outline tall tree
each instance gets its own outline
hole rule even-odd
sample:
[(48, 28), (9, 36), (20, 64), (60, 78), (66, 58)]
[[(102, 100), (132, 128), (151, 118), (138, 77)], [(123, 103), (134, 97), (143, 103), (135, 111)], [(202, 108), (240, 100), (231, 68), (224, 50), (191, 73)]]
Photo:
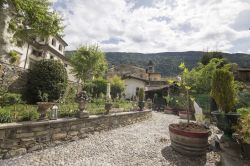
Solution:
[(87, 81), (85, 80), (91, 80), (95, 77), (99, 77), (104, 75), (106, 70), (107, 70), (107, 62), (105, 58), (104, 54), (98, 46), (94, 45), (89, 45), (91, 46), (81, 46), (71, 57), (71, 63), (73, 68), (72, 71), (78, 79), (79, 80), (78, 82), (79, 84), (82, 80), (83, 83)]
[(35, 36), (36, 37), (42, 37), (52, 35), (56, 35), (62, 32), (63, 28), (61, 24), (61, 19), (58, 14), (51, 9), (51, 3), (47, 0), (0, 0), (0, 6), (1, 10), (7, 12), (10, 17), (8, 28), (13, 34), (13, 39), (17, 40), (18, 41), (23, 41), (27, 40), (27, 37)]

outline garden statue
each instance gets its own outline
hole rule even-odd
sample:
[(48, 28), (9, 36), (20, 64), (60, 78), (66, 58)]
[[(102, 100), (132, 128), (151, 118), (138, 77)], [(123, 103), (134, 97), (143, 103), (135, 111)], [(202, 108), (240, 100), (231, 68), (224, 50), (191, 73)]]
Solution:
[(77, 102), (79, 103), (79, 107), (78, 116), (80, 118), (87, 118), (89, 117), (89, 113), (85, 110), (86, 106), (86, 103), (88, 100), (89, 99), (87, 94), (86, 91), (82, 91), (78, 93), (76, 97)]

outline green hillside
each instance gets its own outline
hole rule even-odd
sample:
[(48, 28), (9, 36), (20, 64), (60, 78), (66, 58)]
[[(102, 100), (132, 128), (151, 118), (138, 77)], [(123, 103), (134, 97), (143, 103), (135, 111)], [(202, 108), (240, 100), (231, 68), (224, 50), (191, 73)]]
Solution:
[[(174, 76), (178, 74), (179, 72), (178, 67), (181, 62), (184, 62), (188, 68), (193, 68), (203, 55), (203, 52), (194, 51), (191, 51), (187, 52), (168, 52), (158, 53), (148, 54), (136, 53), (114, 52), (107, 52), (106, 55), (107, 60), (110, 65), (115, 64), (113, 65), (126, 64), (131, 64), (145, 68), (150, 59), (151, 60), (155, 63), (156, 69), (158, 71), (162, 73), (163, 75), (168, 76)], [(240, 67), (250, 67), (250, 55), (248, 54), (239, 54), (241, 53), (233, 54), (223, 53), (224, 54), (222, 55), (230, 61), (239, 64)], [(72, 51), (67, 51), (65, 56), (70, 56), (72, 53)]]

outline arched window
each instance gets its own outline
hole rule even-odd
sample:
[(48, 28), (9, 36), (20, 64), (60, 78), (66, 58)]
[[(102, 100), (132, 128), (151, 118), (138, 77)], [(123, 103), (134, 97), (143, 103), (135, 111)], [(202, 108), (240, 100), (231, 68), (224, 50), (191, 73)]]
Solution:
[(59, 45), (59, 49), (61, 52), (63, 48), (61, 44)]
[(56, 41), (53, 37), (51, 45), (52, 44), (54, 46), (56, 46)]

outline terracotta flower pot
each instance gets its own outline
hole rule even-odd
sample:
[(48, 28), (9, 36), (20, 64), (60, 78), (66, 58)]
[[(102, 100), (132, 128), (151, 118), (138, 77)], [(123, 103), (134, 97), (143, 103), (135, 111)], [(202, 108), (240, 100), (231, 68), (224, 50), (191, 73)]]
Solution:
[[(184, 129), (178, 125), (180, 124), (170, 124), (169, 127), (170, 136), (171, 144), (174, 150), (184, 155), (193, 156), (200, 156), (205, 155), (209, 144), (208, 145), (209, 130), (204, 128), (205, 129), (199, 130), (194, 128), (193, 130), (191, 129)], [(198, 126), (200, 125), (196, 124), (194, 125), (200, 127)]]

